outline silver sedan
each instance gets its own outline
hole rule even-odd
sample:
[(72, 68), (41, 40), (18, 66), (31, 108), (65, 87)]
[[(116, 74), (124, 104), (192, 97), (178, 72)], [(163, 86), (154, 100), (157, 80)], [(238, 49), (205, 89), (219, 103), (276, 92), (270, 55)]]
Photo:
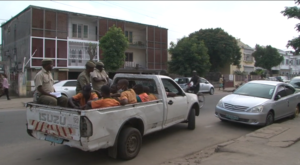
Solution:
[(289, 116), (293, 117), (299, 113), (300, 97), (300, 93), (296, 93), (294, 88), (290, 85), (286, 83), (273, 81), (257, 80), (259, 81), (252, 81), (245, 84), (239, 88), (232, 94), (227, 95), (220, 100), (216, 106), (215, 111), (215, 115), (222, 121), (229, 121), (247, 124), (252, 125), (270, 125), (275, 121)]

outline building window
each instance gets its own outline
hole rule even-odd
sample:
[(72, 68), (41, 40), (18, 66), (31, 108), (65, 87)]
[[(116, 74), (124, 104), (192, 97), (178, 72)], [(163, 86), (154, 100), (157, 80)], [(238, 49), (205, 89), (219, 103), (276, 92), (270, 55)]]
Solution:
[(79, 38), (88, 38), (88, 26), (86, 25), (78, 24), (80, 25), (76, 24), (72, 24), (72, 37)]
[(249, 62), (253, 62), (253, 58), (251, 54), (244, 54), (244, 61)]
[(126, 52), (125, 55), (125, 61), (132, 62), (133, 62), (133, 53), (130, 53)]
[(286, 65), (289, 65), (289, 61), (290, 60), (286, 59)]
[(125, 31), (125, 38), (126, 36), (130, 44), (131, 43), (133, 42), (132, 33), (133, 35), (132, 31)]
[(77, 37), (77, 24), (73, 24), (72, 27), (72, 37)]
[(84, 36), (82, 37), (87, 38), (88, 38), (88, 26), (86, 25), (84, 25)]

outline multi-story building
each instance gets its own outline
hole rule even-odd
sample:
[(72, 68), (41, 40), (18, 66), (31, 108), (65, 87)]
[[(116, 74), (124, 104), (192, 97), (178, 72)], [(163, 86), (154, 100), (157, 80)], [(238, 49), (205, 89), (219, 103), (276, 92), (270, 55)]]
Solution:
[(292, 51), (285, 51), (278, 49), (277, 49), (279, 54), (284, 58), (282, 62), (277, 66), (272, 68), (273, 71), (277, 71), (279, 75), (283, 75), (286, 76), (291, 77), (295, 75), (299, 75), (300, 73), (300, 55), (294, 55)]
[(239, 67), (231, 64), (232, 65), (225, 66), (221, 71), (222, 74), (231, 75), (229, 74), (234, 74), (235, 71), (238, 70), (242, 72), (244, 71), (245, 72), (248, 74), (253, 71), (255, 70), (255, 61), (253, 56), (252, 55), (252, 54), (254, 51), (255, 50), (248, 45), (244, 43), (239, 39), (237, 39), (237, 43), (240, 49), (241, 56), (240, 65)]
[(54, 65), (53, 76), (55, 80), (76, 79), (78, 75), (84, 68), (85, 63), (90, 59), (87, 49), (90, 44), (97, 45), (96, 55), (93, 60), (100, 60), (103, 58), (101, 49), (99, 51), (99, 41), (105, 34), (110, 27), (114, 25), (121, 28), (128, 39), (130, 44), (125, 53), (126, 56), (124, 66), (121, 66), (118, 72), (158, 73), (166, 72), (167, 68), (168, 52), (167, 54), (168, 36), (167, 29), (155, 26), (97, 16), (59, 10), (33, 6), (28, 7), (2, 25), (2, 46), (3, 60), (7, 61), (10, 69), (7, 73), (10, 74), (11, 81), (18, 78), (16, 76), (22, 69), (24, 65), (26, 73), (26, 80), (31, 81), (41, 66), (41, 61), (45, 58), (50, 58), (54, 59)]

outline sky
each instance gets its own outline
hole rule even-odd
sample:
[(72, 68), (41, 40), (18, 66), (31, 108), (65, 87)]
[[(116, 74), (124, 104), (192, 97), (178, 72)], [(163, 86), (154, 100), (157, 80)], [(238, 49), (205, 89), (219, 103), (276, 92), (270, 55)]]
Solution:
[(168, 29), (168, 44), (172, 41), (176, 43), (179, 39), (201, 29), (214, 28), (221, 28), (234, 37), (253, 48), (257, 44), (265, 46), (268, 45), (283, 50), (293, 50), (290, 48), (286, 48), (287, 41), (299, 35), (294, 26), (300, 21), (296, 19), (288, 19), (280, 13), (287, 7), (295, 6), (294, 1), (109, 1), (105, 1), (0, 1), (0, 23), (5, 22), (17, 14), (30, 5), (38, 6), (87, 14), (95, 15), (112, 18), (153, 25), (166, 28)]

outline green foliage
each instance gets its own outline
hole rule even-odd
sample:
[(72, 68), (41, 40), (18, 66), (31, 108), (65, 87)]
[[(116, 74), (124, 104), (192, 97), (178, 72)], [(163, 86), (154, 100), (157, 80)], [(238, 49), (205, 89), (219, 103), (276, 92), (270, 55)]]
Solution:
[(243, 71), (243, 72), (239, 70), (238, 70), (234, 71), (235, 76), (236, 75), (240, 75), (244, 76), (247, 75), (247, 72)]
[(103, 61), (105, 65), (106, 70), (111, 71), (115, 71), (121, 67), (124, 63), (125, 55), (125, 50), (127, 49), (128, 45), (128, 41), (123, 32), (121, 28), (119, 28), (114, 25), (115, 26), (110, 27), (108, 31), (100, 40), (100, 47), (103, 52)]
[(170, 72), (186, 76), (191, 75), (193, 70), (197, 71), (198, 75), (202, 76), (209, 71), (210, 65), (209, 60), (209, 56), (207, 53), (208, 51), (203, 41), (199, 41), (194, 37), (184, 37), (178, 41), (177, 45), (172, 42), (170, 43), (170, 47), (169, 51), (172, 55), (172, 59), (169, 63), (169, 68)]
[[(285, 7), (285, 10), (281, 11), (281, 12), (283, 15), (288, 17), (289, 20), (291, 18), (300, 19), (300, 8), (299, 8), (296, 6), (292, 7)], [(288, 41), (287, 46), (286, 44), (287, 48), (289, 47), (292, 47), (295, 51), (296, 55), (297, 54), (300, 52), (300, 34), (299, 36)], [(295, 27), (295, 28), (299, 33), (300, 31), (300, 23), (298, 23)], [(300, 0), (296, 0), (295, 3), (295, 4), (300, 5)]]
[(269, 71), (271, 71), (271, 68), (278, 65), (282, 62), (284, 58), (278, 53), (277, 49), (272, 47), (269, 45), (265, 47), (266, 48), (259, 46), (261, 45), (256, 45), (255, 49), (256, 51), (252, 54), (256, 61), (255, 66), (264, 68), (268, 70)]
[(225, 66), (229, 64), (232, 64), (237, 66), (240, 65), (241, 54), (236, 39), (220, 28), (211, 29), (201, 29), (191, 34), (190, 33), (190, 37), (195, 36), (199, 42), (203, 40), (205, 44), (208, 49), (208, 53), (210, 57), (210, 61), (211, 65), (210, 71), (217, 71)]

